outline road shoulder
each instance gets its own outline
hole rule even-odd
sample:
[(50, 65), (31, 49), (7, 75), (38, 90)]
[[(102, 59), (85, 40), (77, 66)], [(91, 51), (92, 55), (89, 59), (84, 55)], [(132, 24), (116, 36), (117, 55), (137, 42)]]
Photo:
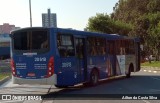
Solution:
[(5, 79), (0, 80), (0, 85), (4, 84), (6, 82), (10, 79), (11, 79), (11, 76), (8, 76), (4, 78)]

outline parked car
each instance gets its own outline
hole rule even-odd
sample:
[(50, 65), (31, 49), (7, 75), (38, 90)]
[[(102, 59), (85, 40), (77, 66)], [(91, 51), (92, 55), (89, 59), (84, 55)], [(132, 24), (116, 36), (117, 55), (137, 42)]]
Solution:
[(153, 55), (149, 55), (151, 56), (149, 57), (151, 61), (155, 61), (156, 59), (157, 58)]

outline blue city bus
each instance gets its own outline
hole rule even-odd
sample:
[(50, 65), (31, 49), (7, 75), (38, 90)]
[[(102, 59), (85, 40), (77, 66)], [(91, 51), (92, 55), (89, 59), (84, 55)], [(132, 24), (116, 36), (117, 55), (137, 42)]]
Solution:
[(57, 28), (32, 27), (30, 28), (24, 28), (17, 30), (11, 32), (11, 59), (12, 79), (14, 84), (34, 84), (51, 85), (55, 85), (56, 87), (60, 87), (73, 86), (80, 83), (95, 85), (98, 84), (98, 81), (104, 79), (121, 75), (125, 75), (130, 78), (131, 72), (136, 72), (140, 71), (140, 40), (137, 38), (133, 38), (125, 36), (114, 34), (107, 34), (97, 33), (67, 29)]

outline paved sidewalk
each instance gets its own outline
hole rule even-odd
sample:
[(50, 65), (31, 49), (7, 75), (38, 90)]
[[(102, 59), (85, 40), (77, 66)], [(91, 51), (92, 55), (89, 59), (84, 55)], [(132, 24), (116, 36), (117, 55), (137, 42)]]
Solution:
[(153, 67), (145, 66), (141, 66), (141, 70), (151, 70), (160, 71), (160, 68), (158, 67)]

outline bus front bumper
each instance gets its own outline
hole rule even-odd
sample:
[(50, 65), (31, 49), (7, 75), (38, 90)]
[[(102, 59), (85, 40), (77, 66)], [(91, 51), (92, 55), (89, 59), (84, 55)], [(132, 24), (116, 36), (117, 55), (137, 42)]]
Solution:
[(48, 78), (38, 79), (29, 79), (14, 77), (12, 74), (12, 80), (13, 84), (34, 84), (47, 85), (56, 85), (57, 83), (57, 75), (56, 74), (52, 75), (52, 76)]

